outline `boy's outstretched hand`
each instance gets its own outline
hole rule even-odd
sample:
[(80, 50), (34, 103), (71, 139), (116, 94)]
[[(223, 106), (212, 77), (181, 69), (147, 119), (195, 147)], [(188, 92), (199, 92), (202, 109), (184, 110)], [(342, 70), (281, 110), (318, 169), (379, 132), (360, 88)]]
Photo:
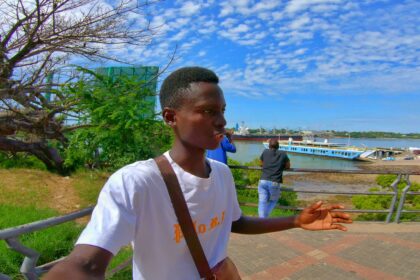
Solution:
[(331, 211), (337, 209), (343, 209), (344, 207), (340, 205), (333, 205), (326, 207), (322, 207), (323, 202), (320, 201), (308, 207), (303, 210), (300, 215), (296, 216), (295, 222), (296, 226), (308, 230), (327, 230), (336, 229), (345, 231), (348, 229), (345, 227), (339, 223), (353, 223), (349, 215), (345, 213), (338, 211)]

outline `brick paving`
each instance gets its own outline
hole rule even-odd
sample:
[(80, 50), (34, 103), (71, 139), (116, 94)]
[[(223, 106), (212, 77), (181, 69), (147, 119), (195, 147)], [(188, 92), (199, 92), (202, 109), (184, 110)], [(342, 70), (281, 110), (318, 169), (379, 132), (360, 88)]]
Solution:
[(342, 280), (359, 279), (386, 280), (397, 279), (420, 280), (420, 223), (410, 223), (392, 224), (360, 222), (350, 225), (348, 232), (329, 231), (315, 232), (296, 229), (275, 233), (260, 235), (232, 235), (229, 248), (229, 256), (233, 259), (239, 270), (243, 280), (266, 280), (279, 279), (286, 280), (309, 279), (338, 279)]

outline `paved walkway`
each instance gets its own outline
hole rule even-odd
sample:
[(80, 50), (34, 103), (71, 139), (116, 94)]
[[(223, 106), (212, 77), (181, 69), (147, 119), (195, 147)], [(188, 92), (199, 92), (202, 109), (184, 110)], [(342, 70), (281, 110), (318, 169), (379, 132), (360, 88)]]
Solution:
[(336, 280), (357, 279), (407, 279), (420, 280), (420, 223), (385, 224), (381, 223), (367, 223), (359, 222), (349, 226), (349, 232), (326, 231), (322, 232), (314, 232), (295, 229), (271, 234), (257, 235), (232, 235), (229, 250), (229, 256), (234, 260), (244, 280), (294, 279), (332, 279)]

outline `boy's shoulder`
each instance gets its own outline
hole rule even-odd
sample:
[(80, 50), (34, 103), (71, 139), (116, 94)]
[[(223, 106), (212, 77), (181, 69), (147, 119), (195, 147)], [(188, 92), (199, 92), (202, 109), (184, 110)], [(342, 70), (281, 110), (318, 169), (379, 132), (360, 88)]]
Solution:
[(207, 158), (207, 159), (211, 165), (212, 169), (216, 170), (216, 172), (220, 172), (224, 173), (226, 172), (230, 173), (230, 169), (229, 169), (228, 165), (225, 164), (219, 161), (211, 159), (212, 158)]
[(136, 184), (136, 185), (140, 182), (146, 182), (150, 180), (153, 180), (160, 176), (159, 170), (154, 160), (152, 159), (143, 160), (134, 162), (130, 164), (124, 166), (115, 172), (110, 176), (109, 181), (118, 182), (126, 184)]

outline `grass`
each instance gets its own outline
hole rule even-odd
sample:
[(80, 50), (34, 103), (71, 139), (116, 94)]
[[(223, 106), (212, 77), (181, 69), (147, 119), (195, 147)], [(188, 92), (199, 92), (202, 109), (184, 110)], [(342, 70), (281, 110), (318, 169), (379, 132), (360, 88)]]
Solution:
[[(0, 214), (0, 230), (56, 216), (62, 215), (60, 208), (54, 209), (60, 202), (51, 197), (62, 188), (74, 191), (79, 199), (79, 207), (69, 210), (73, 211), (96, 203), (97, 197), (108, 176), (106, 172), (84, 171), (78, 171), (70, 177), (62, 177), (46, 171), (30, 169), (9, 168), (11, 169), (0, 169)], [(84, 226), (74, 222), (70, 222), (29, 234), (22, 235), (20, 239), (24, 245), (41, 253), (41, 256), (37, 263), (39, 265), (68, 255)], [(23, 256), (7, 248), (6, 243), (1, 239), (0, 244), (0, 272), (8, 275), (15, 279), (23, 279), (19, 272), (19, 268), (23, 260)], [(109, 267), (111, 270), (130, 257), (132, 253), (130, 248), (124, 248), (113, 259)], [(131, 265), (109, 278), (114, 280), (131, 279)], [(68, 200), (65, 196), (60, 200)]]
[(71, 176), (73, 180), (73, 186), (81, 200), (81, 206), (86, 207), (91, 205), (96, 204), (97, 199), (101, 189), (109, 176), (109, 174), (104, 172), (96, 171), (79, 171)]
[(23, 206), (32, 205), (36, 208), (45, 208), (45, 199), (50, 197), (51, 192), (48, 183), (47, 183), (51, 176), (57, 176), (44, 171), (24, 169), (8, 169), (4, 170), (0, 169), (0, 192), (0, 204), (10, 204), (18, 206)]
[[(67, 255), (70, 252), (77, 237), (81, 233), (82, 227), (74, 222), (70, 222), (32, 233), (22, 235), (19, 239), (24, 245), (41, 253), (38, 264), (49, 262)], [(0, 228), (7, 228), (59, 215), (56, 211), (49, 209), (44, 209), (36, 208), (32, 206), (28, 207), (8, 205), (0, 205)], [(7, 248), (4, 241), (0, 241), (0, 254), (3, 258), (0, 258), (0, 271), (5, 274), (12, 276), (12, 279), (19, 279), (19, 267), (23, 260), (23, 256)]]

